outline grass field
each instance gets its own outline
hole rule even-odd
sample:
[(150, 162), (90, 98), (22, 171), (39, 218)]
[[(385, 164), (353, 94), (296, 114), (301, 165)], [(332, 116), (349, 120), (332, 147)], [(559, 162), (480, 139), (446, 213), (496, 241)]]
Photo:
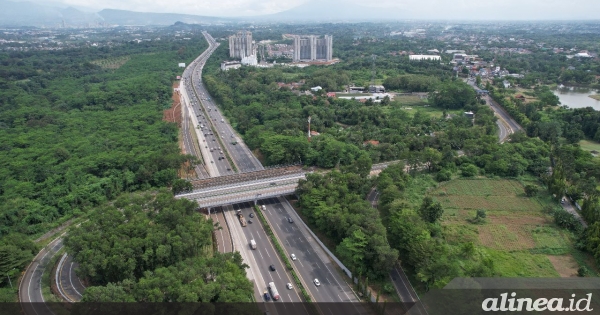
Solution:
[[(574, 236), (569, 232), (556, 226), (551, 216), (543, 211), (546, 206), (557, 207), (543, 190), (538, 197), (529, 198), (524, 195), (523, 186), (518, 180), (480, 178), (482, 179), (457, 179), (445, 183), (428, 193), (441, 203), (444, 209), (443, 226), (447, 241), (451, 243), (462, 243), (471, 241), (485, 248), (489, 256), (493, 258), (496, 269), (501, 276), (508, 277), (555, 277), (576, 275), (579, 259), (574, 258)], [(474, 217), (478, 209), (486, 210), (486, 221), (482, 224), (473, 224), (469, 220)]]
[(582, 140), (578, 143), (580, 144), (581, 148), (587, 151), (596, 151), (600, 152), (600, 143), (594, 141), (588, 140)]
[(596, 94), (594, 95), (589, 95), (589, 97), (594, 99), (600, 101), (600, 95)]

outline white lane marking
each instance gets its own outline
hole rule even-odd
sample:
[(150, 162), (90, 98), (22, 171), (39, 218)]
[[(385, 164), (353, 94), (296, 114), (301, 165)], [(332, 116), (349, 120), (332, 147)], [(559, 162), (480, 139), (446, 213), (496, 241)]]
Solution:
[(280, 279), (281, 281), (282, 279), (278, 271), (279, 270), (275, 271), (278, 276)]
[(298, 262), (302, 265), (303, 269), (304, 267), (301, 261), (299, 259)]
[(270, 259), (270, 255), (268, 251), (266, 251), (266, 252)]
[(71, 286), (73, 289), (77, 294), (77, 295), (81, 296), (83, 295), (79, 292), (78, 291), (73, 284), (72, 279), (72, 273), (73, 263), (72, 261), (69, 270), (69, 279)]
[(264, 257), (260, 251), (259, 252), (259, 253), (262, 259), (264, 259)]

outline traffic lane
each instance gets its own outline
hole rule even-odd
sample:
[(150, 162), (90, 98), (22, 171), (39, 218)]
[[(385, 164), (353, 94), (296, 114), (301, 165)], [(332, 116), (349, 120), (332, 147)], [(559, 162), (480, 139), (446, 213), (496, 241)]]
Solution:
[[(252, 252), (265, 282), (264, 286), (265, 290), (269, 282), (274, 282), (281, 298), (278, 302), (300, 302), (301, 298), (295, 290), (288, 290), (285, 285), (292, 282), (286, 271), (284, 264), (280, 260), (275, 250), (272, 246), (258, 219), (249, 217), (249, 213), (254, 212), (251, 208), (249, 204), (238, 204), (234, 206), (234, 211), (241, 210), (247, 220), (250, 219), (254, 223), (249, 223), (244, 230), (245, 235), (247, 239), (247, 245), (253, 238), (257, 243), (257, 249)], [(270, 265), (274, 265), (276, 270), (272, 271), (269, 269)]]
[[(325, 276), (325, 282), (322, 278), (318, 278), (321, 283), (320, 287), (314, 286), (314, 291), (318, 292), (316, 302), (351, 302), (332, 305), (337, 309), (332, 309), (336, 315), (337, 313), (348, 314), (365, 314), (369, 312), (363, 307), (348, 285), (337, 271), (327, 255), (312, 238), (308, 239), (301, 229), (303, 228), (297, 215), (289, 203), (284, 199), (278, 198), (271, 199), (275, 208), (280, 208), (283, 215), (289, 217), (293, 217), (294, 223), (289, 224), (294, 227), (288, 231), (294, 231), (294, 236), (299, 235), (296, 244), (299, 249), (315, 263), (311, 267), (316, 270), (311, 273), (321, 277)], [(305, 273), (310, 276), (310, 268), (305, 266), (299, 269), (301, 273)], [(327, 299), (319, 299), (323, 296), (327, 296)], [(309, 290), (313, 287), (309, 285)], [(324, 295), (322, 291), (326, 292)]]
[[(263, 285), (265, 291), (269, 282), (274, 282), (277, 289), (281, 297), (278, 302), (300, 302), (302, 301), (296, 289), (288, 290), (285, 284), (293, 282), (286, 271), (285, 266), (282, 262), (257, 218), (250, 218), (249, 214), (254, 212), (254, 208), (249, 203), (233, 204), (234, 211), (241, 210), (246, 220), (252, 220), (254, 223), (249, 223), (243, 229), (246, 240), (246, 246), (249, 246), (250, 240), (253, 239), (257, 242), (257, 249), (252, 252), (265, 282)], [(269, 269), (270, 265), (274, 265), (275, 271)]]
[[(223, 235), (223, 231), (226, 227), (225, 226), (225, 222), (222, 222), (217, 214), (219, 207), (213, 209), (212, 208), (210, 217), (213, 221), (213, 225), (217, 223), (218, 223), (218, 227), (217, 227), (216, 226), (214, 231), (217, 244), (217, 248), (219, 252), (224, 253), (225, 253), (225, 236)], [(221, 227), (221, 229), (217, 228)]]
[(76, 274), (76, 270), (79, 265), (73, 261), (72, 256), (66, 256), (66, 257), (60, 266), (60, 270), (58, 270), (58, 280), (60, 288), (65, 295), (71, 300), (75, 302), (80, 301), (85, 290), (85, 287)]
[(55, 315), (53, 313), (45, 302), (42, 294), (41, 285), (42, 277), (50, 260), (63, 246), (62, 234), (61, 236), (50, 243), (38, 253), (32, 262), (28, 267), (21, 281), (19, 291), (19, 299), (22, 303), (23, 311), (28, 315)]
[[(344, 294), (343, 290), (333, 281), (334, 277), (328, 269), (324, 262), (320, 260), (308, 242), (299, 235), (297, 228), (287, 221), (287, 214), (283, 213), (278, 213), (279, 211), (272, 211), (268, 205), (266, 211), (270, 217), (275, 231), (284, 244), (288, 249), (288, 255), (295, 254), (298, 260), (293, 261), (295, 267), (299, 269), (307, 286), (315, 300), (319, 302), (351, 302), (350, 298)], [(318, 279), (321, 286), (316, 286), (313, 279)], [(270, 206), (277, 207), (277, 203)]]

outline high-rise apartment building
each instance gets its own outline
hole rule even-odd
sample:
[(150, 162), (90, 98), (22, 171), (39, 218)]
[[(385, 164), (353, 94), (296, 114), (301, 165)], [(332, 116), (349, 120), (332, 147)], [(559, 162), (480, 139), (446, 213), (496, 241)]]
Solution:
[(332, 35), (325, 35), (322, 39), (314, 35), (296, 35), (294, 38), (294, 55), (293, 62), (304, 61), (310, 61), (321, 60), (328, 61), (332, 60)]
[(252, 33), (247, 31), (241, 31), (236, 34), (229, 37), (229, 48), (230, 58), (241, 59), (245, 57), (256, 55), (256, 48), (255, 44), (252, 40)]

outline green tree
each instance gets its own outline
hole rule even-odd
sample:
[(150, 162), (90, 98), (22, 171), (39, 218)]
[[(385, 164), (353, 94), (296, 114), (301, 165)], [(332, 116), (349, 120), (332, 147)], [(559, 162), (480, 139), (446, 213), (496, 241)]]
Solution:
[(424, 221), (431, 223), (435, 223), (442, 217), (443, 213), (443, 208), (439, 202), (434, 202), (432, 198), (428, 196), (424, 198), (422, 203), (419, 209), (419, 214)]
[(535, 185), (527, 184), (529, 185), (525, 185), (524, 189), (526, 196), (531, 197), (535, 196), (538, 192), (538, 187)]

